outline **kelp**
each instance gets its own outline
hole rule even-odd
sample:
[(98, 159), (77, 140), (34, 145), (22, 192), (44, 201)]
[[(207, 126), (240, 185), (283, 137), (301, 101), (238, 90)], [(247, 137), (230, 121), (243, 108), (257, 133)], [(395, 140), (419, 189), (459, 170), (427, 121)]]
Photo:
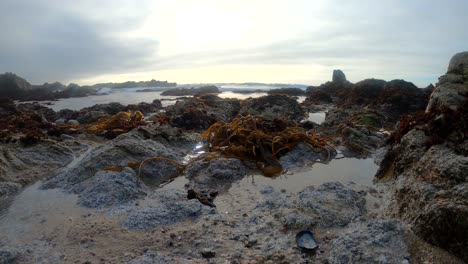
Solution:
[(120, 112), (115, 115), (108, 117), (99, 119), (96, 123), (91, 124), (86, 127), (85, 130), (90, 133), (95, 134), (103, 135), (110, 138), (116, 137), (118, 135), (128, 132), (134, 128), (139, 126), (146, 125), (146, 123), (143, 119), (143, 115), (139, 110), (133, 113), (129, 111), (130, 112)]
[(254, 161), (265, 176), (273, 176), (283, 171), (278, 159), (296, 147), (299, 143), (303, 143), (309, 146), (312, 151), (326, 151), (329, 159), (330, 155), (329, 149), (331, 140), (324, 136), (319, 136), (313, 132), (307, 132), (304, 128), (296, 126), (284, 126), (287, 121), (277, 119), (272, 121), (264, 120), (260, 117), (255, 117), (251, 115), (236, 117), (231, 123), (222, 122), (218, 122), (214, 124), (200, 136), (206, 143), (208, 151), (214, 153), (218, 153), (222, 156), (228, 158), (237, 158), (243, 160)]

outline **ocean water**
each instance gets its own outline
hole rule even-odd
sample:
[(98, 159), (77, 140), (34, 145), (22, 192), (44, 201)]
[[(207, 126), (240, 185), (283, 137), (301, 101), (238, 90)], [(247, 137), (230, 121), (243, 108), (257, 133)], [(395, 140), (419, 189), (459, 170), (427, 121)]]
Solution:
[[(162, 104), (164, 107), (175, 103), (180, 96), (163, 96), (160, 94), (164, 91), (158, 90), (141, 92), (137, 92), (146, 88), (136, 88), (114, 89), (104, 88), (100, 90), (100, 94), (84, 97), (79, 97), (60, 99), (56, 101), (41, 101), (39, 103), (52, 109), (55, 111), (59, 111), (63, 109), (78, 110), (98, 104), (103, 104), (113, 102), (118, 102), (124, 105), (135, 104), (142, 102), (151, 103), (153, 100), (158, 99), (162, 100)], [(223, 91), (219, 96), (223, 98), (232, 98), (245, 99), (250, 97), (254, 98), (263, 96), (268, 94), (266, 92), (244, 93), (237, 93), (230, 91)]]

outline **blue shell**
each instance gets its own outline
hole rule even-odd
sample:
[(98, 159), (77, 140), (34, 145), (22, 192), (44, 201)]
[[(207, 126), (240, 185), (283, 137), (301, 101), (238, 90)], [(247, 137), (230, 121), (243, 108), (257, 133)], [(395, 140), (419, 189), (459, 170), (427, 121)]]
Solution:
[(318, 248), (318, 244), (313, 235), (310, 231), (304, 230), (305, 231), (300, 231), (296, 236), (296, 242), (298, 246), (299, 247), (303, 249), (312, 250), (313, 250)]

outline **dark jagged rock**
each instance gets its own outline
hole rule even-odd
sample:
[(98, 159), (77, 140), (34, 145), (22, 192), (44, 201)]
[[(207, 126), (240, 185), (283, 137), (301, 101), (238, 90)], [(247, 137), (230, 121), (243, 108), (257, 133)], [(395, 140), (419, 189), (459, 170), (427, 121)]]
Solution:
[[(445, 82), (436, 86), (432, 93), (425, 113), (414, 117), (406, 117), (401, 120), (396, 130), (392, 135), (393, 144), (386, 155), (376, 176), (380, 179), (395, 180), (391, 202), (387, 209), (391, 215), (399, 217), (409, 224), (417, 235), (429, 242), (445, 249), (467, 261), (468, 235), (468, 206), (466, 202), (468, 198), (468, 132), (468, 84)], [(458, 54), (451, 60), (448, 73), (453, 74), (464, 73), (463, 58), (468, 58), (468, 52)]]
[(175, 88), (162, 92), (161, 95), (166, 96), (189, 96), (205, 94), (210, 93), (220, 93), (220, 91), (217, 86), (211, 85), (207, 86), (205, 86), (196, 88), (192, 87), (193, 88)]
[(266, 120), (281, 119), (285, 119), (299, 122), (304, 118), (305, 112), (299, 104), (295, 99), (286, 95), (268, 95), (257, 98), (252, 98), (246, 99), (243, 103), (242, 107), (239, 112), (239, 114), (244, 115), (252, 114), (253, 115), (262, 116), (262, 118)]
[(297, 88), (278, 88), (276, 89), (272, 89), (267, 92), (269, 94), (284, 94), (294, 96), (298, 96), (305, 95), (305, 91), (303, 89)]
[(363, 105), (367, 105), (371, 103), (379, 97), (383, 90), (386, 83), (384, 80), (374, 79), (366, 79), (355, 84), (353, 88), (349, 92), (344, 102), (345, 105), (355, 105), (359, 106)]
[(166, 107), (166, 111), (165, 116), (169, 118), (169, 123), (173, 126), (182, 128), (200, 130), (204, 130), (216, 122), (221, 121), (229, 122), (238, 114), (240, 107), (240, 100), (236, 99), (223, 99), (215, 95), (204, 95), (193, 98), (188, 98), (184, 100), (177, 101), (176, 104)]
[(333, 82), (339, 83), (343, 83), (347, 81), (345, 74), (340, 70), (339, 69), (337, 70), (333, 70), (332, 81)]
[(4, 97), (16, 100), (22, 99), (27, 93), (31, 91), (32, 87), (30, 83), (29, 83), (24, 79), (12, 73), (8, 73), (0, 74), (0, 97)]
[(331, 96), (327, 93), (321, 89), (310, 89), (308, 93), (308, 97), (305, 99), (304, 104), (304, 105), (308, 105), (325, 104), (329, 104), (333, 102), (333, 100)]
[(139, 111), (145, 115), (152, 113), (154, 113), (162, 109), (162, 104), (160, 100), (156, 99), (151, 103), (147, 103), (143, 102), (136, 104), (131, 104), (126, 107), (125, 106), (125, 111)]

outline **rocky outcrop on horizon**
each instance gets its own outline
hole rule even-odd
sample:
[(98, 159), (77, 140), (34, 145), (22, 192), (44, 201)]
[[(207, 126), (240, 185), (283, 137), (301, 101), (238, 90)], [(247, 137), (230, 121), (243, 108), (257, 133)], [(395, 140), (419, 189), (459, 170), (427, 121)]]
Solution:
[(221, 92), (218, 87), (213, 85), (208, 85), (210, 86), (195, 87), (197, 88), (191, 87), (193, 88), (175, 88), (167, 90), (161, 93), (162, 96), (190, 96), (206, 94), (212, 93), (216, 94)]

